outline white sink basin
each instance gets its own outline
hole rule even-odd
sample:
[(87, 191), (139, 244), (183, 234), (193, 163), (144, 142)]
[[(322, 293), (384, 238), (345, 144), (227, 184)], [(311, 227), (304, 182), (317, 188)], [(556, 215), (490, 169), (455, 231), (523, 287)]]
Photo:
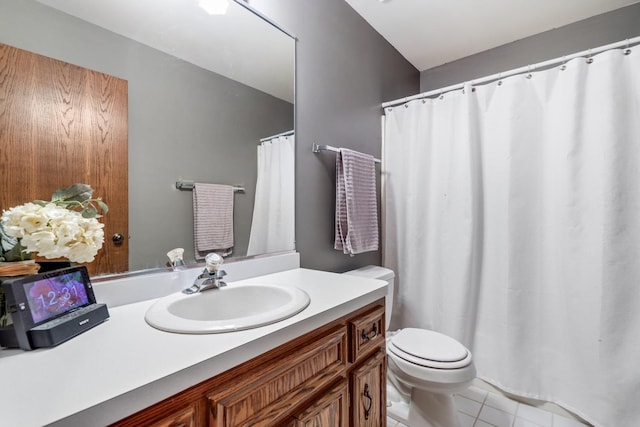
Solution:
[(269, 284), (231, 284), (218, 289), (212, 289), (189, 295), (179, 293), (170, 295), (159, 300), (150, 307), (145, 315), (145, 320), (152, 326), (163, 331), (193, 334), (203, 334), (229, 332), (253, 328), (277, 322), (293, 316), (307, 307), (310, 301), (307, 293), (295, 287)]

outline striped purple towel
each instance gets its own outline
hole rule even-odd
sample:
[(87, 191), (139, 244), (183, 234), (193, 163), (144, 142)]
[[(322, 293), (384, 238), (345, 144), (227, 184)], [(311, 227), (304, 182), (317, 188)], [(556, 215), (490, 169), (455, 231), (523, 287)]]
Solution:
[(193, 190), (194, 234), (195, 257), (197, 260), (202, 259), (210, 252), (216, 252), (223, 256), (231, 255), (234, 246), (233, 227), (233, 211), (234, 191), (232, 186), (212, 184), (195, 183)]
[(372, 156), (347, 149), (341, 149), (336, 158), (336, 204), (335, 237), (334, 248), (351, 255), (369, 251), (376, 251), (379, 247), (379, 241), (377, 207), (375, 161)]

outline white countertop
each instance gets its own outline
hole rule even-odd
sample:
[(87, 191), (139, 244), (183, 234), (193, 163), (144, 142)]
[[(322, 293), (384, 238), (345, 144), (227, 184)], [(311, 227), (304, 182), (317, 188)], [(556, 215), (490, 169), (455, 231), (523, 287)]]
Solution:
[(365, 305), (386, 296), (386, 285), (384, 281), (305, 269), (294, 269), (235, 282), (228, 282), (228, 286), (238, 283), (272, 283), (298, 287), (306, 291), (311, 299), (310, 305), (299, 314), (278, 323), (248, 330), (221, 334), (191, 335), (164, 332), (154, 329), (145, 322), (144, 315), (155, 299), (109, 308), (110, 320), (54, 348), (29, 351), (0, 349), (0, 424), (21, 427), (52, 425), (67, 426), (97, 426), (109, 424), (200, 382), (214, 376)]

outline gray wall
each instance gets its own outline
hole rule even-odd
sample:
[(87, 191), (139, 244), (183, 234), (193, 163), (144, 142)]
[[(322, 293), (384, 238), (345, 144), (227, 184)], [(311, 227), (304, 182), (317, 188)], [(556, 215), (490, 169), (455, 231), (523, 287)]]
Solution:
[(293, 129), (293, 105), (238, 83), (56, 11), (30, 0), (1, 0), (0, 5), (0, 42), (128, 80), (129, 86), (129, 200), (130, 266), (132, 270), (165, 265), (167, 251), (175, 247), (184, 247), (186, 260), (193, 259), (193, 227), (192, 192), (175, 190), (175, 180), (183, 179), (226, 184), (243, 184), (247, 190), (245, 194), (237, 194), (234, 201), (235, 254), (244, 255), (247, 247), (255, 192), (256, 168), (256, 146), (258, 139)]
[(417, 93), (419, 89), (419, 73), (343, 0), (251, 0), (250, 4), (297, 36), (296, 81), (296, 245), (300, 253), (302, 267), (341, 272), (368, 264), (381, 264), (381, 252), (370, 252), (351, 257), (333, 249), (335, 190), (335, 154), (327, 152), (315, 155), (311, 151), (312, 142), (354, 149), (381, 157), (381, 102)]
[(585, 50), (613, 43), (640, 35), (640, 2), (633, 5), (590, 18), (473, 55), (422, 72), (420, 79), (420, 91), (425, 92), (470, 80), (560, 57)]
[(589, 19), (476, 55), (419, 74), (414, 68), (342, 0), (251, 0), (250, 4), (297, 36), (296, 83), (296, 237), (303, 267), (339, 272), (363, 265), (380, 263), (380, 253), (371, 253), (348, 257), (333, 249), (333, 221), (335, 173), (334, 156), (329, 153), (315, 155), (310, 152), (312, 142), (347, 147), (380, 156), (380, 103), (387, 101), (552, 58), (640, 35), (640, 4)]

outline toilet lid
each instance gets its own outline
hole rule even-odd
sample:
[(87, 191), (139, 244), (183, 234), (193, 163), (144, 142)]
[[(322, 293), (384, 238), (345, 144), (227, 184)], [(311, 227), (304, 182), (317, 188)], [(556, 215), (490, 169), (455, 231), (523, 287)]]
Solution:
[(446, 335), (433, 331), (414, 328), (407, 328), (402, 330), (392, 337), (389, 346), (389, 350), (397, 356), (402, 358), (410, 362), (423, 366), (444, 369), (455, 369), (467, 366), (470, 362), (471, 356), (469, 351), (464, 346), (454, 339)]

